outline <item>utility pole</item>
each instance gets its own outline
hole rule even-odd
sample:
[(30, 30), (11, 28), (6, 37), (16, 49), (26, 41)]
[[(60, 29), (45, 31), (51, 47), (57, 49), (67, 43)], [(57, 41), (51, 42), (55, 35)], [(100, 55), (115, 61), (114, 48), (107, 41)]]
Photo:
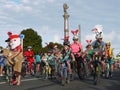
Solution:
[(70, 39), (65, 37), (69, 37), (69, 24), (68, 19), (70, 16), (67, 11), (68, 7), (69, 8), (67, 4), (65, 2), (63, 5), (64, 13), (63, 18), (64, 16), (64, 40), (65, 38), (64, 42), (66, 41), (70, 41), (68, 40)]

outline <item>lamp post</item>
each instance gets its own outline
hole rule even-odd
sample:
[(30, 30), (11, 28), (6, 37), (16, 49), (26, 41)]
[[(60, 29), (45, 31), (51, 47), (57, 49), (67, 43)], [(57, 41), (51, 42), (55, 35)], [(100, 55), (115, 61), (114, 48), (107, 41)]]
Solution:
[[(64, 16), (64, 38), (68, 37), (69, 37), (69, 24), (68, 19), (70, 16), (67, 11), (68, 7), (69, 8), (65, 2), (63, 5), (64, 13), (63, 18)], [(66, 39), (68, 40), (65, 39), (64, 41), (65, 43), (65, 40), (68, 41), (69, 41), (69, 38)]]

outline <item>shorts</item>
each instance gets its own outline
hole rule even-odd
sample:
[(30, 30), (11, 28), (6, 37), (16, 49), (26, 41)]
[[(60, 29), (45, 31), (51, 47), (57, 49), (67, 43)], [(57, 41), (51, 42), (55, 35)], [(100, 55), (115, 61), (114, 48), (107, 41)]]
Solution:
[(43, 61), (42, 60), (40, 64), (41, 66), (42, 67), (43, 67), (47, 64)]
[(6, 65), (4, 63), (0, 63), (0, 67), (4, 67)]
[(5, 60), (2, 62), (0, 62), (0, 66), (4, 67), (6, 65), (6, 61)]
[(104, 62), (109, 62), (111, 66), (114, 62), (113, 60), (107, 60)]
[(36, 62), (36, 64), (42, 64), (40, 62)]

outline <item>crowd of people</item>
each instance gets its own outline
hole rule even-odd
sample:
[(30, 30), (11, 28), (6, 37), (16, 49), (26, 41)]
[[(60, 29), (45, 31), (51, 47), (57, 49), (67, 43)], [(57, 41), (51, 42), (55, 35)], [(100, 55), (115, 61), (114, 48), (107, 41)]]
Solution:
[[(100, 63), (101, 69), (101, 76), (104, 76), (106, 67), (106, 62), (109, 61), (110, 67), (110, 73), (108, 77), (105, 78), (109, 78), (113, 76), (112, 71), (113, 73), (114, 68), (116, 65), (114, 61), (114, 56), (113, 49), (111, 46), (111, 45), (110, 41), (104, 42), (103, 39), (102, 32), (100, 27), (97, 26), (92, 30), (95, 31), (96, 36), (95, 37), (96, 40), (92, 42), (92, 40), (86, 40), (87, 42), (86, 48), (84, 51), (82, 45), (78, 40), (78, 33), (75, 33), (78, 31), (73, 31), (73, 42), (71, 43), (67, 40), (64, 41), (63, 45), (63, 49), (58, 49), (57, 45), (54, 45), (54, 46), (53, 50), (48, 50), (48, 52), (44, 53), (40, 53), (39, 51), (36, 55), (32, 50), (32, 47), (30, 46), (27, 47), (27, 51), (26, 51), (22, 53), (23, 50), (22, 49), (20, 45), (20, 38), (16, 35), (11, 35), (11, 33), (8, 33), (9, 37), (5, 42), (7, 42), (8, 43), (7, 50), (11, 50), (15, 54), (11, 55), (10, 54), (6, 56), (3, 48), (0, 49), (0, 76), (6, 75), (8, 79), (9, 82), (13, 84), (11, 85), (20, 85), (21, 83), (21, 75), (22, 75), (21, 71), (23, 70), (26, 76), (28, 74), (40, 77), (41, 75), (44, 79), (53, 78), (53, 77), (56, 78), (59, 76), (59, 78), (63, 79), (63, 74), (64, 73), (60, 72), (63, 67), (63, 63), (67, 68), (67, 73), (68, 71), (66, 78), (68, 84), (70, 81), (70, 77), (73, 73), (73, 70), (75, 70), (79, 77), (81, 80), (81, 78), (78, 72), (81, 67), (81, 65), (80, 63), (84, 62), (88, 63), (86, 64), (88, 68), (90, 73), (92, 74), (94, 70), (94, 63), (93, 63), (95, 55), (97, 55)], [(23, 62), (27, 62), (27, 67), (26, 69), (26, 64), (24, 64), (24, 69), (22, 63), (25, 63)], [(12, 73), (12, 76), (10, 80), (9, 78), (9, 74)], [(63, 81), (62, 80), (62, 84), (64, 84), (67, 82)], [(10, 68), (10, 67), (12, 67), (11, 71)], [(15, 45), (12, 44), (16, 43), (15, 44)], [(18, 41), (17, 43), (15, 42)], [(76, 69), (73, 68), (75, 67)]]

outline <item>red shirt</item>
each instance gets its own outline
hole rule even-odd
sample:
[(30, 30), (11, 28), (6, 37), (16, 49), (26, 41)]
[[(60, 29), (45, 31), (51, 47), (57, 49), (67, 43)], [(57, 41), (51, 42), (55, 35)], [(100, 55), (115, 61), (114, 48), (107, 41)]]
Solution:
[(25, 56), (27, 61), (34, 62), (34, 52), (32, 51), (26, 51), (25, 53), (24, 51), (24, 56)]

